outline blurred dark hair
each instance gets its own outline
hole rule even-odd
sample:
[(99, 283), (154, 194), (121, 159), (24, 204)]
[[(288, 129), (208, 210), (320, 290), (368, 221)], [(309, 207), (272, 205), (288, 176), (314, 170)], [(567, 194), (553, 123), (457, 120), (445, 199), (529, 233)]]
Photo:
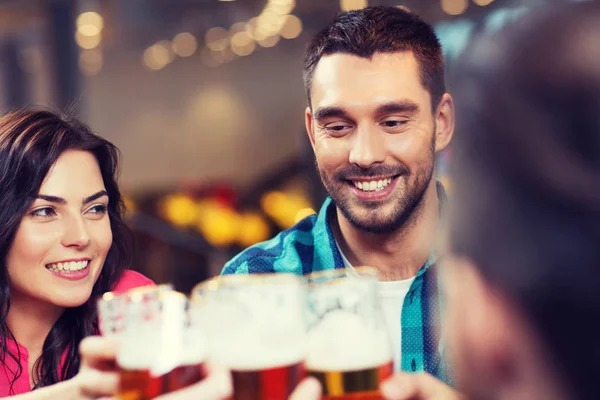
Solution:
[(511, 297), (528, 317), (555, 367), (562, 375), (574, 398), (600, 398), (600, 387), (597, 374), (600, 370), (600, 325), (595, 321), (600, 311), (600, 5), (591, 1), (541, 12), (536, 9), (491, 39), (483, 39), (476, 44), (459, 67), (456, 98), (458, 125), (453, 154), (455, 191), (450, 238), (454, 252), (472, 259), (487, 280)]
[(311, 95), (312, 79), (316, 67), (321, 57), (332, 54), (341, 53), (349, 54), (364, 58), (370, 58), (376, 53), (404, 52), (408, 51), (413, 53), (420, 67), (421, 73), (421, 84), (431, 93), (432, 111), (436, 109), (445, 91), (444, 68), (444, 59), (440, 43), (432, 27), (423, 21), (413, 13), (397, 7), (375, 6), (359, 10), (340, 13), (330, 24), (313, 38), (306, 49), (304, 60), (304, 83), (309, 105), (311, 106)]
[[(97, 159), (109, 199), (108, 211), (113, 237), (113, 242), (100, 275), (93, 288), (91, 300), (79, 307), (67, 309), (53, 326), (44, 343), (42, 353), (34, 368), (36, 387), (43, 387), (71, 378), (78, 372), (80, 361), (78, 351), (79, 343), (84, 337), (97, 332), (97, 318), (94, 299), (103, 293), (112, 289), (131, 260), (131, 235), (123, 220), (124, 205), (117, 183), (119, 156), (118, 149), (108, 141), (92, 133), (88, 126), (73, 118), (64, 117), (48, 111), (24, 109), (0, 118), (0, 228), (0, 349), (0, 361), (5, 364), (7, 357), (12, 357), (20, 367), (14, 373), (13, 384), (22, 373), (18, 354), (12, 354), (7, 347), (7, 340), (15, 340), (5, 321), (10, 309), (10, 290), (6, 262), (6, 258), (22, 218), (38, 194), (41, 185), (49, 170), (63, 152), (70, 150), (81, 150), (91, 152)], [(60, 358), (66, 350), (67, 356), (63, 369), (59, 371)]]

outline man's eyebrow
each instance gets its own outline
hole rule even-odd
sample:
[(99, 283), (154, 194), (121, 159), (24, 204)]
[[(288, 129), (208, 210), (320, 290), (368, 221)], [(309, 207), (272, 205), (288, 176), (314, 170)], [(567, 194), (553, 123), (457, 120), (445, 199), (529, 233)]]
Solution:
[(333, 117), (343, 117), (347, 116), (346, 110), (340, 107), (320, 107), (315, 110), (313, 114), (315, 120), (319, 120), (328, 118)]
[(401, 101), (395, 101), (386, 103), (381, 105), (376, 108), (376, 114), (388, 114), (402, 112), (408, 112), (412, 113), (417, 112), (421, 109), (418, 104), (412, 101), (408, 100)]

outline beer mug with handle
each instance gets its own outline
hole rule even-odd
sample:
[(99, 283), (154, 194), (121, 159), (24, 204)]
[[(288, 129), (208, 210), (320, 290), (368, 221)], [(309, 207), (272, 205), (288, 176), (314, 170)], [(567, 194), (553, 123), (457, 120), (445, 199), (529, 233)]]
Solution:
[(330, 400), (377, 400), (382, 399), (379, 393), (379, 384), (393, 373), (393, 356), (391, 344), (380, 307), (377, 291), (377, 269), (369, 267), (361, 267), (353, 269), (340, 269), (317, 272), (307, 275), (308, 287), (308, 313), (309, 341), (305, 366), (308, 374), (318, 379), (323, 387), (323, 398)]
[(207, 331), (210, 360), (231, 370), (234, 391), (233, 400), (287, 400), (304, 375), (303, 364), (306, 352), (307, 336), (305, 319), (306, 289), (302, 277), (290, 274), (259, 274), (257, 275), (235, 275), (218, 277), (198, 285), (193, 290), (192, 302), (200, 301), (201, 316)]

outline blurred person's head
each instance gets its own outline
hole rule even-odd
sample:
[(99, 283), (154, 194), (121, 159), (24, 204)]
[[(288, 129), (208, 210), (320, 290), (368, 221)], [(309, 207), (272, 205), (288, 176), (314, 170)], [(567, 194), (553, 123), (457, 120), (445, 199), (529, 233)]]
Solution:
[(309, 104), (306, 110), (306, 127), (315, 153), (318, 170), (325, 187), (344, 217), (361, 230), (380, 233), (395, 231), (417, 214), (427, 190), (435, 190), (435, 154), (447, 146), (452, 136), (454, 124), (453, 99), (445, 92), (443, 55), (440, 44), (432, 28), (415, 15), (396, 7), (370, 7), (361, 10), (341, 13), (309, 43), (304, 59), (304, 81)]
[[(45, 313), (56, 314), (58, 318), (46, 340), (40, 362), (36, 364), (38, 386), (45, 386), (73, 376), (79, 369), (77, 352), (79, 340), (96, 331), (95, 305), (90, 299), (110, 290), (128, 265), (131, 257), (129, 232), (122, 219), (124, 209), (121, 195), (116, 181), (118, 169), (118, 151), (111, 143), (92, 133), (88, 127), (76, 119), (63, 117), (47, 111), (22, 110), (0, 117), (0, 276), (0, 344), (4, 359), (17, 356), (8, 352), (6, 340), (13, 337), (6, 320), (11, 307), (38, 309)], [(64, 376), (58, 376), (58, 364), (65, 348), (70, 352), (63, 370)], [(15, 371), (15, 378), (23, 371)]]
[(582, 3), (523, 18), (497, 36), (478, 42), (460, 67), (457, 85), (458, 132), (454, 158), (453, 212), (448, 241), (453, 255), (444, 267), (448, 300), (447, 331), (456, 374), (462, 387), (474, 399), (509, 399), (600, 398), (598, 375), (600, 371), (600, 324), (596, 321), (600, 313), (600, 92), (600, 6), (596, 3)]

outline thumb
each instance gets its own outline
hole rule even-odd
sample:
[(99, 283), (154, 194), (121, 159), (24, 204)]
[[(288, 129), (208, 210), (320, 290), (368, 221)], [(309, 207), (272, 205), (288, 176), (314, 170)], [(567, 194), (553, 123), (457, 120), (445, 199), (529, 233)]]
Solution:
[(319, 400), (321, 397), (321, 388), (320, 384), (317, 379), (312, 377), (308, 377), (301, 382), (294, 391), (289, 399), (290, 400)]
[(399, 373), (384, 382), (381, 386), (381, 392), (385, 399), (390, 400), (419, 399), (417, 400), (452, 400), (461, 398), (458, 393), (441, 381), (426, 373)]
[(415, 377), (410, 374), (398, 373), (382, 383), (380, 387), (381, 392), (384, 398), (387, 400), (417, 399), (421, 399), (420, 393), (421, 391), (416, 381)]

